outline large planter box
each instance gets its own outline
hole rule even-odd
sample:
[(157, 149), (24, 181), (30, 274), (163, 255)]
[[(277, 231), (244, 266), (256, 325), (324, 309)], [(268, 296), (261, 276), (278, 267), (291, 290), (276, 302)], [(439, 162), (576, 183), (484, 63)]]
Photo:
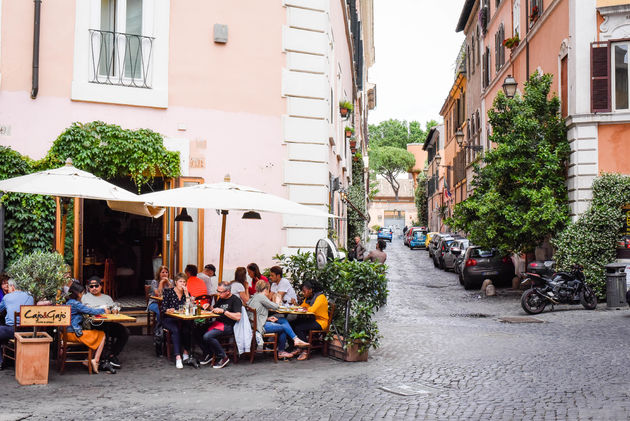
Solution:
[(359, 347), (358, 342), (349, 346), (345, 349), (343, 348), (343, 344), (342, 342), (343, 338), (336, 335), (329, 341), (328, 348), (328, 354), (330, 357), (350, 362), (364, 362), (368, 360), (368, 351), (361, 353), (357, 352)]
[(49, 364), (49, 350), (52, 337), (45, 332), (38, 332), (34, 337), (34, 333), (20, 332), (15, 332), (15, 338), (16, 348), (15, 375), (17, 382), (21, 385), (48, 384)]

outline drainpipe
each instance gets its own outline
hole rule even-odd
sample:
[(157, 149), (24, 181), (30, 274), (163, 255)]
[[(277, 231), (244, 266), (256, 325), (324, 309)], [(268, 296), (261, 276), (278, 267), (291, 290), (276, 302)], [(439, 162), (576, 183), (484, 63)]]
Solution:
[(39, 51), (40, 29), (41, 4), (41, 0), (34, 0), (34, 24), (33, 47), (32, 81), (32, 85), (31, 98), (34, 100), (37, 96), (39, 88)]

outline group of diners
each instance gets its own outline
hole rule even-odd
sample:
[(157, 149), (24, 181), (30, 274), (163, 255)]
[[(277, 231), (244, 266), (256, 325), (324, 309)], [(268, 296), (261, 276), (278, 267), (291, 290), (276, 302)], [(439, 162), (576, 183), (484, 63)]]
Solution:
[[(303, 348), (310, 346), (307, 341), (310, 330), (326, 329), (329, 323), (328, 302), (324, 294), (315, 290), (311, 282), (305, 282), (301, 288), (304, 299), (300, 305), (313, 315), (300, 316), (290, 320), (279, 314), (270, 314), (282, 307), (298, 305), (298, 297), (290, 282), (284, 277), (282, 268), (278, 266), (270, 267), (269, 278), (262, 275), (257, 264), (251, 263), (246, 267), (237, 267), (232, 282), (213, 283), (215, 269), (213, 265), (206, 265), (202, 273), (198, 273), (195, 265), (187, 265), (184, 273), (177, 274), (171, 281), (168, 267), (160, 266), (151, 285), (151, 295), (162, 299), (150, 301), (148, 309), (156, 314), (157, 322), (156, 335), (163, 327), (170, 332), (176, 368), (181, 369), (186, 364), (197, 365), (197, 360), (191, 356), (194, 343), (198, 344), (203, 352), (199, 365), (211, 365), (215, 368), (222, 368), (229, 364), (229, 358), (220, 342), (221, 338), (233, 336), (238, 341), (240, 323), (247, 323), (251, 327), (250, 317), (253, 312), (246, 312), (246, 307), (256, 310), (256, 329), (259, 334), (278, 333), (278, 358), (304, 360), (309, 356)], [(200, 300), (201, 307), (217, 315), (216, 319), (206, 322), (189, 323), (170, 316), (185, 304), (205, 295), (216, 295), (216, 301)], [(209, 279), (200, 279), (202, 274)], [(248, 274), (252, 284), (248, 283)]]

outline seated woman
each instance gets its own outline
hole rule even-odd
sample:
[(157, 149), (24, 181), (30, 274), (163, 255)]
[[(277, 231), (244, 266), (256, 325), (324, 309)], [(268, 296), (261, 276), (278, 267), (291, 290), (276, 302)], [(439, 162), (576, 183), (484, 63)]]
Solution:
[[(151, 296), (162, 297), (165, 289), (173, 288), (173, 281), (169, 277), (169, 269), (165, 266), (160, 266), (156, 272), (155, 279), (151, 281), (150, 290), (149, 292)], [(154, 299), (149, 299), (148, 307), (147, 310), (156, 314), (156, 331), (160, 326), (160, 313), (158, 301)]]
[[(171, 334), (176, 362), (176, 369), (183, 369), (183, 361), (189, 360), (189, 355), (186, 348), (187, 344), (183, 341), (188, 341), (189, 333), (187, 330), (188, 325), (180, 322), (174, 318), (166, 317), (162, 320), (163, 327), (169, 330)], [(187, 300), (190, 296), (187, 289), (187, 278), (185, 274), (181, 273), (175, 277), (174, 287), (171, 289), (163, 289), (163, 295), (162, 308), (165, 309), (165, 313), (172, 313), (178, 310), (180, 306), (185, 305)], [(182, 354), (181, 349), (184, 348)]]
[(252, 284), (250, 286), (248, 291), (250, 295), (254, 295), (257, 291), (256, 290), (256, 285), (259, 280), (263, 280), (269, 284), (268, 278), (261, 274), (258, 265), (255, 263), (250, 263), (247, 267), (247, 273), (252, 280)]
[[(305, 281), (302, 286), (302, 291), (304, 299), (300, 307), (304, 307), (309, 311), (315, 313), (315, 319), (309, 318), (303, 318), (295, 320), (292, 324), (293, 329), (297, 335), (302, 341), (306, 342), (310, 330), (323, 330), (327, 329), (329, 324), (328, 303), (327, 299), (322, 291), (314, 292), (313, 286), (309, 281)], [(297, 359), (301, 361), (307, 359), (307, 355), (306, 351), (295, 350), (292, 355), (294, 356), (300, 353)]]
[(266, 333), (278, 333), (278, 358), (292, 358), (294, 355), (285, 351), (286, 340), (287, 336), (293, 340), (296, 347), (307, 347), (309, 344), (303, 341), (295, 334), (288, 321), (284, 318), (268, 317), (268, 310), (277, 310), (279, 305), (273, 302), (269, 298), (271, 293), (269, 284), (263, 280), (259, 280), (256, 285), (256, 294), (248, 301), (248, 306), (256, 310), (257, 321), (257, 331), (262, 335)]
[(248, 287), (247, 276), (247, 272), (245, 267), (238, 267), (235, 271), (234, 280), (230, 284), (231, 294), (238, 296), (241, 300), (244, 305), (249, 301), (250, 295)]
[(95, 351), (94, 357), (90, 362), (94, 371), (98, 374), (99, 368), (115, 375), (116, 371), (108, 361), (103, 361), (99, 367), (99, 362), (105, 343), (105, 332), (98, 330), (83, 330), (82, 325), (84, 319), (84, 315), (97, 315), (105, 313), (109, 313), (109, 309), (95, 308), (91, 308), (81, 303), (85, 288), (80, 284), (76, 282), (69, 286), (69, 298), (65, 304), (71, 306), (71, 324), (67, 329), (67, 341), (80, 342)]

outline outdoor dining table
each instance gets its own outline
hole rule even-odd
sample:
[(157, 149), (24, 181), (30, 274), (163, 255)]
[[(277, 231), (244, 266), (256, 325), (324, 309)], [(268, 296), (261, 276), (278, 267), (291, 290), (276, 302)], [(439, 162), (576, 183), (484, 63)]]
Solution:
[(151, 295), (150, 294), (149, 298), (157, 301), (163, 301), (163, 297)]
[(120, 314), (113, 314), (105, 314), (97, 315), (93, 316), (93, 320), (97, 321), (108, 322), (135, 322), (137, 318), (130, 316), (119, 313)]
[[(199, 319), (210, 319), (219, 317), (221, 315), (206, 310), (202, 310), (200, 315), (192, 314), (188, 315), (184, 313), (176, 312), (170, 312), (163, 313), (168, 317), (170, 317), (187, 322), (192, 324), (193, 321)], [(190, 353), (190, 357), (194, 358), (192, 350), (194, 343), (194, 330), (192, 325), (189, 330), (190, 332), (190, 344), (191, 348)]]
[(315, 313), (305, 310), (298, 310), (295, 308), (290, 308), (282, 307), (275, 310), (271, 310), (270, 308), (269, 312), (271, 312), (279, 314), (284, 314), (303, 315), (315, 315)]

